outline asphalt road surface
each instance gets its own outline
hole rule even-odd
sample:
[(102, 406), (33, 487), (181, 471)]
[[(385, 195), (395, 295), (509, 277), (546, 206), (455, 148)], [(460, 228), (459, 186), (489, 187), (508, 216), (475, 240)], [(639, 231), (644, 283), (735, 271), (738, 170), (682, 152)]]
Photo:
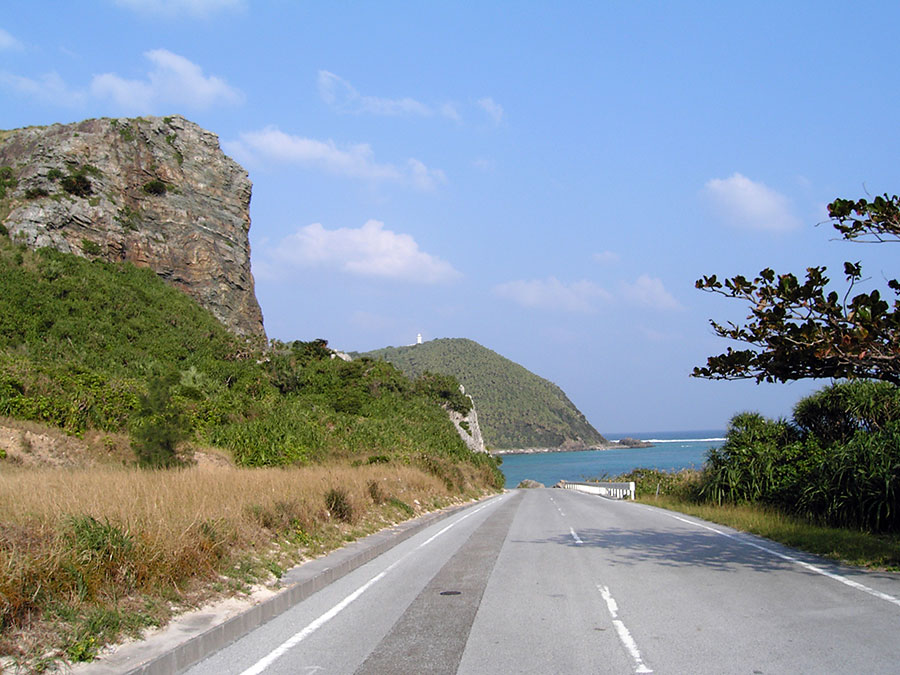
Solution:
[(900, 673), (900, 575), (848, 569), (730, 529), (652, 507), (560, 490), (515, 490), (440, 521), (348, 575), (187, 672), (194, 674), (415, 673)]

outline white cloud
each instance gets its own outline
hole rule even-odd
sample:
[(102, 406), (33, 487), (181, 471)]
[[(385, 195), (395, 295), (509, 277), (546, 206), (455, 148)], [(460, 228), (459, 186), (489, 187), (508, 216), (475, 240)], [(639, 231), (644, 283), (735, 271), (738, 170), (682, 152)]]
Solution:
[(493, 290), (495, 295), (512, 301), (526, 308), (553, 309), (571, 312), (593, 312), (597, 301), (608, 301), (612, 298), (606, 290), (589, 281), (584, 280), (565, 285), (553, 276), (543, 280), (520, 280), (508, 282), (495, 286)]
[(620, 260), (620, 256), (614, 252), (606, 250), (599, 253), (594, 253), (593, 258), (594, 260), (602, 265), (612, 265), (618, 263)]
[(408, 159), (404, 170), (392, 164), (383, 164), (375, 161), (373, 150), (369, 144), (355, 144), (339, 148), (332, 140), (324, 141), (286, 134), (272, 125), (259, 131), (241, 133), (239, 141), (222, 143), (226, 150), (239, 158), (253, 160), (267, 160), (293, 163), (324, 170), (333, 174), (373, 181), (385, 181), (406, 182), (420, 189), (429, 190), (446, 181), (446, 175), (439, 169), (430, 169), (422, 162), (414, 158)]
[(482, 108), (495, 124), (499, 124), (502, 120), (504, 115), (504, 110), (502, 106), (494, 101), (491, 97), (486, 97), (478, 100), (477, 104)]
[(586, 280), (566, 284), (551, 276), (546, 279), (512, 281), (495, 286), (493, 290), (494, 294), (528, 308), (590, 313), (596, 311), (600, 305), (635, 305), (657, 310), (675, 310), (683, 308), (680, 304), (664, 287), (663, 283), (658, 279), (643, 274), (634, 283), (620, 282), (615, 295), (597, 284)]
[(447, 182), (446, 176), (442, 170), (438, 169), (430, 169), (420, 161), (411, 157), (407, 162), (410, 177), (414, 185), (420, 189), (428, 191), (434, 189), (438, 184), (442, 184)]
[(342, 112), (365, 113), (388, 116), (416, 115), (421, 116), (430, 116), (434, 114), (433, 108), (412, 98), (393, 99), (361, 95), (349, 82), (329, 71), (320, 70), (318, 74), (318, 87), (321, 98), (327, 103)]
[(461, 275), (451, 264), (421, 250), (412, 236), (384, 229), (384, 223), (370, 219), (360, 229), (342, 228), (327, 231), (319, 222), (304, 227), (280, 241), (270, 254), (271, 260), (264, 268), (267, 276), (283, 275), (298, 267), (332, 267), (352, 275), (426, 284), (434, 284), (452, 281)]
[(734, 226), (755, 230), (784, 231), (797, 228), (801, 225), (800, 221), (794, 216), (788, 199), (765, 185), (751, 180), (739, 173), (725, 179), (713, 179), (707, 182), (704, 188), (704, 194), (719, 217)]
[(438, 108), (441, 115), (456, 122), (461, 122), (462, 118), (455, 103), (449, 102), (443, 104)]
[(664, 310), (675, 310), (682, 309), (682, 305), (666, 290), (661, 280), (647, 275), (642, 275), (633, 283), (621, 282), (620, 289), (622, 298), (630, 303), (655, 309)]
[(495, 160), (488, 158), (478, 158), (473, 161), (473, 166), (478, 169), (485, 172), (490, 172), (495, 170), (496, 166)]
[(21, 50), (24, 48), (21, 42), (12, 35), (0, 27), (0, 50)]
[(143, 13), (170, 16), (186, 14), (198, 17), (206, 17), (222, 10), (230, 10), (243, 9), (246, 5), (245, 0), (114, 0), (117, 5)]
[(55, 105), (65, 107), (79, 107), (86, 101), (87, 96), (84, 91), (70, 89), (56, 72), (48, 73), (37, 79), (28, 78), (0, 71), (0, 84), (27, 96)]
[(184, 106), (197, 109), (210, 107), (218, 103), (235, 104), (243, 102), (243, 94), (218, 77), (204, 75), (202, 68), (185, 58), (163, 48), (145, 52), (145, 57), (155, 66), (147, 75), (145, 80), (126, 79), (112, 73), (95, 75), (91, 83), (91, 92), (95, 97), (112, 99), (118, 106), (129, 110), (142, 111), (153, 110), (165, 105)]
[(369, 144), (355, 144), (342, 149), (337, 147), (333, 141), (322, 141), (287, 134), (270, 125), (261, 131), (241, 133), (239, 142), (226, 144), (226, 148), (240, 155), (248, 155), (275, 161), (296, 163), (322, 169), (335, 174), (372, 180), (399, 180), (402, 176), (400, 170), (390, 164), (379, 164), (374, 161), (374, 154)]

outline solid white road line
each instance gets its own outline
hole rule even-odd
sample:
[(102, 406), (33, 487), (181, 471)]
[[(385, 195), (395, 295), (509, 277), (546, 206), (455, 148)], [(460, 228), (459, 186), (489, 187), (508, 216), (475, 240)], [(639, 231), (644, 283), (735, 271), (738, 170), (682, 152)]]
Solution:
[(457, 519), (404, 555), (323, 614), (295, 634), (249, 668), (243, 671), (240, 675), (258, 675), (288, 651), (340, 613), (344, 609), (357, 599), (384, 576), (411, 555), (427, 545), (452, 528), (485, 508), (496, 503), (504, 497), (501, 496), (490, 501)]
[(705, 529), (743, 544), (757, 549), (821, 575), (844, 584), (850, 587), (891, 603), (900, 607), (900, 599), (872, 588), (841, 575), (829, 571), (794, 557), (779, 552), (746, 539), (717, 529), (670, 513), (664, 514), (682, 522)]

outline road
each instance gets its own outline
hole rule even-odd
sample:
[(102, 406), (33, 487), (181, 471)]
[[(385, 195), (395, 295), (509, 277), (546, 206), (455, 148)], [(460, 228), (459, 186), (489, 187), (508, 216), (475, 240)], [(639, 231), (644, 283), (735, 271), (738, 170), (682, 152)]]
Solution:
[(847, 569), (755, 537), (653, 507), (560, 490), (516, 490), (462, 511), (424, 530), (191, 669), (191, 674), (414, 673), (898, 673), (900, 664), (900, 575)]

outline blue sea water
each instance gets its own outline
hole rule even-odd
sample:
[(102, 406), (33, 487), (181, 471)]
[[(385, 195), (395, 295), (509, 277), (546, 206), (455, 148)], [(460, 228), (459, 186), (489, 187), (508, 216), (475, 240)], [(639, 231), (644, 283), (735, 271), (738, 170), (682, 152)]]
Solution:
[(676, 471), (685, 468), (700, 468), (704, 461), (708, 449), (721, 446), (724, 441), (724, 430), (700, 430), (695, 431), (612, 434), (607, 436), (611, 441), (627, 437), (637, 438), (654, 443), (654, 447), (644, 448), (504, 455), (501, 468), (506, 478), (506, 488), (513, 488), (526, 478), (538, 481), (549, 487), (562, 479), (575, 481), (607, 475), (612, 476), (628, 472), (636, 468), (650, 468), (671, 471)]

